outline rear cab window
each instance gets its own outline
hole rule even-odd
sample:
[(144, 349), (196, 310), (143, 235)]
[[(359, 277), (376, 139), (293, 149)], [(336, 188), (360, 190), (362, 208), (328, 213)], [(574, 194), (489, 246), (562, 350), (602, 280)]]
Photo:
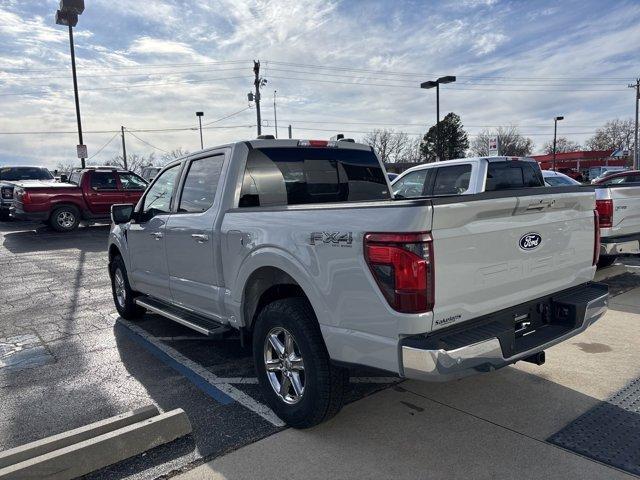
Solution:
[(365, 201), (391, 199), (385, 174), (373, 152), (366, 150), (339, 148), (301, 148), (270, 147), (253, 149), (249, 152), (238, 207), (279, 206), (342, 202)]
[(103, 172), (95, 171), (91, 173), (90, 182), (90, 187), (95, 190), (117, 190), (117, 185), (115, 173), (111, 172)]
[(488, 166), (485, 191), (495, 191), (521, 188), (540, 187), (544, 186), (544, 181), (540, 169), (532, 162), (517, 160), (509, 160), (507, 161), (499, 161), (489, 162)]
[(35, 167), (4, 167), (0, 169), (0, 180), (12, 181), (31, 180), (52, 180), (54, 177), (49, 171), (43, 168)]

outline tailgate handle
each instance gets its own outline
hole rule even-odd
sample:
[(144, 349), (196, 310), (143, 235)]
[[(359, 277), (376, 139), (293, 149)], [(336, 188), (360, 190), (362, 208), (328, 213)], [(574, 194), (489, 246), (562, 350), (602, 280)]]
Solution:
[(542, 210), (546, 208), (550, 208), (555, 204), (555, 200), (551, 199), (549, 200), (542, 200), (535, 202), (530, 203), (527, 208), (527, 210)]

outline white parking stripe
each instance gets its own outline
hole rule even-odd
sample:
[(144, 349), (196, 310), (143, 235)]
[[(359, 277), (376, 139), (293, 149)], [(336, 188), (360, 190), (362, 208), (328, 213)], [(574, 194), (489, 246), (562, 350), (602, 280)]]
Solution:
[(207, 382), (243, 406), (259, 415), (267, 421), (275, 426), (279, 427), (284, 426), (284, 422), (277, 417), (270, 408), (254, 399), (250, 396), (239, 390), (226, 381), (221, 381), (221, 379), (205, 368), (189, 359), (171, 347), (159, 341), (143, 329), (128, 321), (120, 318), (118, 322), (153, 345), (175, 361), (179, 363), (193, 372)]

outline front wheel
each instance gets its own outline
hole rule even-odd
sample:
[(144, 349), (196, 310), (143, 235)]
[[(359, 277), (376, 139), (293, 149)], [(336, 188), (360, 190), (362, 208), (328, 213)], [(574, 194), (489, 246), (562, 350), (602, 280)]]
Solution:
[(253, 336), (253, 350), (256, 372), (263, 392), (269, 405), (278, 416), (289, 425), (296, 428), (309, 428), (333, 417), (341, 408), (348, 384), (348, 371), (332, 365), (319, 327), (312, 308), (304, 298), (290, 298), (275, 301), (263, 309), (256, 320)]
[(59, 232), (69, 232), (74, 230), (78, 227), (80, 220), (80, 215), (78, 209), (72, 206), (64, 206), (55, 209), (50, 218), (49, 223), (52, 228)]
[(132, 290), (128, 280), (126, 268), (122, 257), (118, 255), (114, 257), (109, 266), (113, 297), (116, 308), (121, 317), (127, 320), (133, 320), (141, 318), (145, 314), (145, 309), (139, 306), (135, 302), (135, 292)]

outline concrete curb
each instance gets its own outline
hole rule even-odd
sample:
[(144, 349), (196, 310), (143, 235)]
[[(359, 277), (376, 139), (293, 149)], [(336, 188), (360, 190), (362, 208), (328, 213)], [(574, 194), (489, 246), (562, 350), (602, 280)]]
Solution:
[(150, 405), (84, 426), (23, 445), (15, 448), (0, 452), (0, 469), (75, 444), (104, 434), (158, 415), (159, 411), (156, 406)]
[(123, 427), (33, 458), (0, 469), (0, 480), (29, 479), (67, 480), (90, 473), (128, 458), (191, 433), (192, 427), (185, 412), (180, 408)]

